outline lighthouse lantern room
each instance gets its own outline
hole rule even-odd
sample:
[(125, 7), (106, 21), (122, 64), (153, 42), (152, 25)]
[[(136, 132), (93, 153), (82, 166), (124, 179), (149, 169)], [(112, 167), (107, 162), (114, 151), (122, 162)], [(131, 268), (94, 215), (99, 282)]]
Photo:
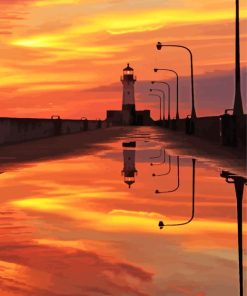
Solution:
[(129, 64), (127, 64), (127, 67), (123, 69), (123, 76), (121, 77), (121, 81), (123, 85), (123, 93), (122, 106), (122, 110), (127, 110), (131, 112), (135, 111), (135, 103), (134, 86), (136, 79), (136, 77), (134, 77), (134, 69), (129, 66)]

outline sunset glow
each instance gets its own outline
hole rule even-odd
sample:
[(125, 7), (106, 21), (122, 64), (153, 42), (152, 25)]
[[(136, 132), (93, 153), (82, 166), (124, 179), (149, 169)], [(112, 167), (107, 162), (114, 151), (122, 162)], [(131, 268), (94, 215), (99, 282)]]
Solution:
[[(210, 82), (210, 75), (216, 75), (220, 82), (225, 74), (231, 77), (234, 66), (234, 3), (229, 0), (223, 2), (207, 0), (199, 3), (191, 0), (161, 1), (112, 1), (100, 0), (96, 1), (70, 0), (42, 1), (38, 0), (28, 1), (23, 0), (15, 1), (2, 0), (0, 4), (0, 8), (3, 13), (0, 18), (1, 65), (0, 72), (0, 101), (2, 108), (2, 116), (33, 117), (48, 117), (55, 112), (66, 118), (79, 118), (82, 113), (94, 118), (105, 118), (105, 109), (119, 108), (121, 101), (121, 85), (119, 80), (123, 67), (130, 61), (137, 76), (137, 97), (139, 109), (149, 107), (156, 114), (157, 106), (149, 100), (146, 94), (147, 82), (153, 79), (162, 79), (162, 75), (156, 76), (152, 70), (155, 66), (165, 66), (175, 68), (184, 78), (189, 76), (188, 60), (184, 52), (176, 50), (156, 51), (155, 45), (158, 40), (170, 43), (179, 43), (190, 47), (194, 54), (196, 80)], [(212, 87), (203, 86), (211, 89), (205, 98), (202, 87), (197, 94), (198, 113), (221, 112), (233, 99), (233, 83), (224, 96), (226, 101), (218, 101), (215, 110), (210, 110), (210, 101), (217, 95)], [(242, 0), (241, 11), (241, 35), (242, 43), (241, 54), (242, 68), (246, 67), (246, 25), (247, 9)], [(182, 89), (184, 101), (181, 112), (186, 114), (188, 107), (189, 89)], [(92, 110), (89, 105), (94, 101), (99, 108)], [(165, 75), (168, 80), (173, 77)]]
[[(114, 140), (91, 146), (90, 151), (78, 150), (72, 155), (67, 155), (19, 164), (1, 169), (5, 173), (0, 174), (0, 193), (2, 197), (0, 237), (1, 248), (0, 257), (0, 294), (5, 296), (44, 295), (82, 293), (89, 296), (101, 295), (103, 290), (106, 295), (151, 296), (160, 296), (178, 293), (182, 296), (193, 295), (206, 295), (217, 290), (219, 295), (232, 295), (237, 285), (237, 244), (236, 201), (233, 184), (228, 184), (220, 175), (220, 170), (209, 166), (204, 161), (196, 160), (196, 176), (195, 215), (190, 224), (170, 228), (169, 225), (188, 221), (192, 213), (192, 193), (191, 189), (192, 171), (192, 158), (180, 156), (180, 186), (177, 191), (167, 194), (156, 194), (155, 189), (168, 190), (174, 187), (177, 181), (176, 155), (171, 154), (171, 171), (169, 175), (160, 177), (152, 177), (153, 172), (158, 174), (167, 171), (167, 162), (151, 166), (149, 160), (159, 163), (162, 159), (159, 155), (161, 143), (157, 139), (159, 132), (155, 127), (133, 128), (129, 140), (136, 140), (136, 145), (134, 154), (126, 154), (122, 145), (124, 139), (120, 137)], [(124, 181), (123, 169), (129, 159), (125, 156), (132, 157), (137, 173), (130, 189)], [(243, 207), (243, 237), (247, 236), (246, 211), (246, 204), (244, 200)], [(157, 223), (161, 220), (165, 222), (165, 228), (160, 230)], [(151, 131), (155, 139), (150, 140)], [(64, 137), (70, 140), (72, 135)], [(195, 280), (193, 274), (198, 274)], [(27, 147), (33, 143), (26, 143)]]

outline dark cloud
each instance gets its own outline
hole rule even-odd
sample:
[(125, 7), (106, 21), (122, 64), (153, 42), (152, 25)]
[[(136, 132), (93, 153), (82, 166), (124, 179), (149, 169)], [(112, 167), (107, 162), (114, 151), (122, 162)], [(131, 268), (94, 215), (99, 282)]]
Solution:
[[(218, 115), (223, 113), (226, 108), (232, 108), (234, 97), (234, 71), (217, 71), (195, 76), (195, 90), (196, 106), (198, 111), (198, 115)], [(184, 113), (189, 112), (191, 99), (190, 82), (190, 78), (186, 77), (180, 77), (179, 83), (180, 103), (180, 109), (188, 110)], [(150, 87), (154, 87), (147, 81), (140, 80), (136, 82), (136, 94), (137, 102), (147, 102), (157, 106), (157, 104), (154, 104), (154, 99), (148, 96)], [(121, 92), (122, 88), (121, 83), (114, 83), (110, 85), (101, 86), (87, 90), (90, 92), (114, 92)], [(246, 105), (246, 99), (247, 87), (246, 83), (247, 79), (247, 72), (244, 67), (241, 72), (242, 78), (242, 96), (244, 108)], [(171, 107), (173, 111), (175, 107), (176, 87), (175, 82), (176, 81), (167, 79), (166, 81), (171, 84), (171, 94), (172, 100)], [(163, 87), (156, 84), (155, 88)]]

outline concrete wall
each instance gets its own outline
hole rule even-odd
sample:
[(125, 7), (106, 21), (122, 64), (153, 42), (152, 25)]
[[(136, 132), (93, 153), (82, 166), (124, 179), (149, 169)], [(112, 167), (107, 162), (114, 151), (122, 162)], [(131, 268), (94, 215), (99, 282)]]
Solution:
[(208, 140), (215, 142), (219, 142), (219, 144), (221, 140), (220, 135), (220, 120), (218, 116), (215, 116), (211, 117), (207, 117), (197, 118), (195, 121), (195, 136), (201, 137)]
[[(216, 143), (223, 143), (221, 128), (221, 121), (220, 116), (213, 116), (209, 117), (202, 117), (194, 119), (194, 131), (193, 135)], [(241, 117), (236, 119), (236, 127), (235, 125), (237, 140), (237, 145), (240, 146), (246, 146), (246, 134), (247, 128), (246, 130), (247, 116), (245, 115)], [(176, 123), (176, 130), (186, 133), (186, 119), (179, 119)], [(172, 125), (171, 123), (170, 127), (172, 130)], [(231, 131), (228, 132), (231, 133)]]
[(100, 124), (98, 120), (72, 120), (50, 119), (44, 119), (22, 118), (0, 118), (0, 145), (17, 143), (32, 140), (55, 136), (82, 132), (88, 130), (93, 130), (99, 128), (107, 128), (107, 122), (102, 120)]

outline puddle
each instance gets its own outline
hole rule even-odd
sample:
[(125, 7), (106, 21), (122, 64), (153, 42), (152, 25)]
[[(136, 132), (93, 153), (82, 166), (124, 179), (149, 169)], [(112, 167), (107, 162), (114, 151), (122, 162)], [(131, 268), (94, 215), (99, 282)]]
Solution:
[[(232, 181), (233, 176), (218, 169), (208, 167), (206, 163), (186, 157), (174, 155), (145, 131), (130, 134), (102, 147), (98, 145), (97, 153), (90, 155), (80, 155), (52, 161), (40, 161), (29, 167), (23, 166), (0, 175), (1, 210), (0, 215), (0, 287), (1, 295), (114, 295), (118, 296), (145, 295), (155, 296), (196, 295), (238, 295), (238, 282), (237, 215), (234, 185), (225, 181)], [(246, 231), (246, 215), (244, 215), (244, 230)], [(131, 141), (134, 145), (128, 145)]]

